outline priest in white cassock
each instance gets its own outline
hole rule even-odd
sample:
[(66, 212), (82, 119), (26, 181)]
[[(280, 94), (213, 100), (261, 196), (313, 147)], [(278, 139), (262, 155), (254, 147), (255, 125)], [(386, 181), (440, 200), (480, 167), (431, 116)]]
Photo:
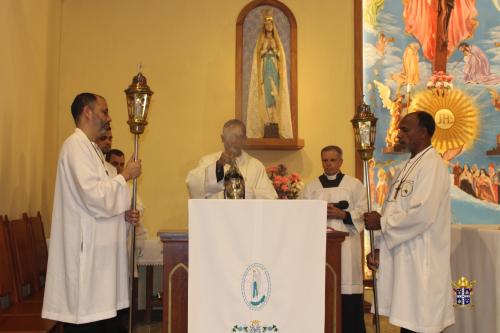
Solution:
[(349, 233), (341, 247), (342, 254), (341, 259), (341, 283), (342, 305), (342, 332), (357, 333), (365, 333), (363, 305), (363, 285), (362, 262), (360, 233), (364, 228), (363, 218), (367, 205), (365, 188), (358, 179), (342, 173), (340, 169), (343, 162), (343, 153), (341, 148), (337, 146), (326, 146), (321, 151), (321, 157), (324, 173), (305, 187), (301, 193), (300, 199), (308, 199), (323, 200), (328, 202), (327, 209), (327, 226), (337, 230)]
[(245, 125), (241, 120), (233, 119), (226, 122), (223, 127), (221, 137), (225, 150), (202, 157), (197, 167), (189, 172), (186, 179), (186, 182), (189, 192), (191, 198), (205, 198), (224, 199), (224, 174), (232, 160), (235, 160), (238, 167), (244, 179), (245, 185), (245, 198), (250, 199), (276, 199), (277, 195), (272, 183), (268, 177), (265, 168), (261, 162), (252, 157), (242, 150), (246, 140), (246, 129)]
[(398, 175), (394, 179), (380, 214), (376, 212), (366, 213), (364, 217), (366, 229), (381, 231), (377, 241), (375, 255), (367, 255), (370, 268), (378, 270), (379, 311), (381, 315), (388, 315), (391, 323), (401, 327), (401, 332), (414, 332), (435, 333), (440, 332), (454, 323), (454, 315), (451, 284), (450, 257), (451, 222), (450, 193), (451, 179), (439, 153), (431, 146), (431, 139), (435, 129), (435, 122), (431, 115), (423, 111), (418, 111), (404, 116), (399, 125), (398, 144), (411, 154), (410, 159), (401, 164)]
[(130, 194), (126, 181), (141, 175), (141, 161), (129, 161), (121, 175), (111, 177), (105, 166), (102, 153), (95, 143), (96, 138), (103, 134), (111, 121), (106, 101), (103, 97), (90, 93), (78, 94), (70, 107), (77, 128), (64, 142), (59, 155), (55, 189), (48, 263), (42, 317), (64, 322), (65, 332), (113, 332), (117, 331), (116, 322), (113, 318), (118, 310), (129, 306), (128, 289), (128, 269), (126, 239), (127, 222), (135, 224), (139, 218), (139, 212), (130, 210)]

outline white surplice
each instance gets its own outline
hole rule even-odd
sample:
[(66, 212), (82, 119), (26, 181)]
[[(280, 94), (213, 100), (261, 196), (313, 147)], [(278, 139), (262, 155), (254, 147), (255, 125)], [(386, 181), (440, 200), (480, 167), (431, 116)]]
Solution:
[[(215, 199), (224, 199), (224, 178), (217, 183), (216, 174), (216, 161), (220, 158), (222, 151), (216, 153), (205, 156), (200, 159), (197, 167), (189, 172), (186, 179), (186, 183), (190, 194), (190, 198), (197, 199), (202, 199), (206, 198)], [(265, 168), (261, 162), (242, 151), (242, 154), (236, 158), (236, 162), (245, 182), (245, 198), (250, 199), (276, 199), (277, 195), (272, 183), (268, 177)], [(228, 165), (226, 165), (224, 170), (228, 170)]]
[(353, 224), (345, 224), (341, 219), (328, 219), (326, 224), (336, 230), (349, 233), (341, 245), (341, 294), (359, 294), (363, 293), (363, 283), (361, 246), (360, 233), (364, 228), (363, 215), (367, 208), (366, 193), (365, 189), (362, 183), (356, 178), (345, 175), (344, 176), (338, 187), (324, 188), (318, 178), (314, 180), (305, 187), (301, 193), (300, 199), (308, 199), (323, 200), (329, 203), (337, 203), (343, 200), (348, 201), (349, 207), (345, 210), (350, 213)]
[(104, 164), (105, 164), (105, 168), (108, 170), (108, 174), (111, 178), (115, 177), (118, 173), (116, 167), (115, 167), (111, 164), (109, 162), (105, 161)]
[(408, 161), (401, 164), (399, 174), (393, 182), (381, 213), (381, 237), (378, 238), (380, 251), (380, 266), (378, 271), (379, 313), (388, 316), (392, 324), (418, 332), (440, 332), (446, 327), (454, 323), (454, 314), (453, 310), (450, 265), (451, 212), (450, 199), (450, 186), (451, 182), (448, 171), (440, 156), (434, 148), (421, 152)]
[(107, 175), (103, 156), (99, 149), (78, 127), (73, 134), (67, 138), (62, 147), (59, 156), (55, 189), (48, 263), (42, 317), (69, 323), (86, 323), (114, 317), (117, 310), (128, 307), (128, 269), (126, 240), (127, 224), (124, 220), (124, 212), (130, 208), (130, 196), (128, 187), (123, 176), (119, 175), (112, 178)]

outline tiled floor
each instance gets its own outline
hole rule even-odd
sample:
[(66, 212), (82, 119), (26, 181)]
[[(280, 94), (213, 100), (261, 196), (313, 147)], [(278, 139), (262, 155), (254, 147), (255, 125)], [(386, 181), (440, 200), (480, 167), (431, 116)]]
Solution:
[[(398, 333), (400, 332), (400, 328), (392, 325), (388, 322), (388, 318), (386, 317), (382, 317), (381, 315), (380, 320), (380, 332), (387, 333)], [(366, 332), (369, 333), (374, 333), (376, 332), (374, 323), (373, 325), (372, 323), (373, 315), (371, 314), (365, 314), (365, 320)], [(368, 288), (369, 289), (365, 289), (365, 292), (364, 297), (366, 301), (372, 303), (373, 301), (373, 295), (372, 290)]]
[(149, 325), (139, 322), (138, 324), (137, 322), (134, 332), (137, 333), (160, 333), (161, 331), (161, 322), (154, 322)]
[[(380, 332), (387, 333), (398, 333), (400, 332), (400, 328), (391, 325), (386, 317), (380, 317), (380, 323), (381, 325)], [(369, 314), (365, 314), (365, 319), (366, 333), (374, 333), (376, 332), (375, 327), (376, 326), (372, 324), (372, 319), (373, 315)]]

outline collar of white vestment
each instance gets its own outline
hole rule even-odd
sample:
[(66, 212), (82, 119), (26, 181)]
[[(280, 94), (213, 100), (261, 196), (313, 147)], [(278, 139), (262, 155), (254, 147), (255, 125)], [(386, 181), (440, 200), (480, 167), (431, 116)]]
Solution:
[(327, 175), (326, 173), (324, 174), (327, 178), (329, 180), (335, 180), (337, 177), (339, 173), (338, 171), (336, 174), (332, 175)]
[(433, 149), (432, 145), (429, 145), (420, 152), (413, 157), (409, 159), (409, 162), (412, 164), (416, 161), (422, 158), (428, 151), (433, 150)]
[[(245, 163), (246, 163), (247, 160), (249, 155), (244, 151), (242, 149), (241, 155), (235, 158), (237, 165), (241, 165)], [(222, 151), (217, 155), (221, 156), (219, 155), (223, 152)]]

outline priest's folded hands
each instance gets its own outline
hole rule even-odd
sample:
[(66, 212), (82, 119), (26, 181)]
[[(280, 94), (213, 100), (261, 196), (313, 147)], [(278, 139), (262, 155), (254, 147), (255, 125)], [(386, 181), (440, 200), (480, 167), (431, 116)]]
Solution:
[(369, 230), (380, 230), (381, 228), (380, 220), (381, 216), (378, 212), (374, 211), (370, 212), (368, 212), (364, 214), (365, 229)]

